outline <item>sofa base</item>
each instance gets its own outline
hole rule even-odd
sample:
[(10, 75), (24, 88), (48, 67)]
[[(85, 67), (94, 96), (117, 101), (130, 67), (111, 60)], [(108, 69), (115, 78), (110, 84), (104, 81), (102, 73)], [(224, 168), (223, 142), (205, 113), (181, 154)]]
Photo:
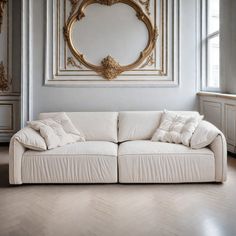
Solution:
[(94, 142), (81, 142), (69, 145), (59, 148), (42, 152), (32, 151), (27, 151), (23, 154), (22, 163), (22, 173), (21, 177), (23, 183), (117, 183), (117, 159), (116, 155), (117, 151), (117, 145), (109, 142)]
[(166, 143), (146, 141), (132, 141), (121, 144), (119, 150), (118, 162), (119, 170), (119, 183), (178, 183), (201, 182), (215, 182), (215, 162), (214, 153), (210, 150), (206, 148), (202, 149), (194, 150), (182, 145)]

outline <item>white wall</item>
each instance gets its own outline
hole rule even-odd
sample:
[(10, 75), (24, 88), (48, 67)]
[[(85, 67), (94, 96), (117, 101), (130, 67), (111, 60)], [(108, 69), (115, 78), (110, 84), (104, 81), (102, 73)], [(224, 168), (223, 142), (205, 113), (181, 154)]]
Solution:
[(196, 94), (197, 90), (196, 73), (197, 69), (196, 62), (196, 31), (196, 8), (198, 0), (181, 0), (180, 5), (180, 83), (178, 87), (162, 88), (83, 88), (49, 87), (43, 85), (44, 58), (43, 55), (44, 50), (45, 14), (44, 8), (45, 1), (32, 1), (33, 15), (34, 16), (32, 24), (33, 33), (32, 44), (32, 88), (30, 101), (32, 105), (32, 118), (36, 118), (39, 112), (56, 111), (98, 111), (131, 110), (158, 110), (166, 108), (172, 110), (190, 110), (197, 109), (197, 101)]
[(231, 93), (236, 93), (236, 24), (235, 26), (236, 19), (236, 1), (234, 0), (224, 0), (226, 1), (221, 1), (221, 79), (224, 83), (224, 92)]
[(231, 51), (229, 46), (231, 43), (231, 30), (230, 25), (231, 19), (231, 15), (230, 11), (231, 7), (231, 0), (227, 0), (223, 1), (220, 1), (220, 52), (220, 70), (221, 90), (222, 92), (226, 92), (227, 88), (227, 83), (226, 83), (228, 76), (229, 78), (229, 73), (231, 61)]
[(236, 13), (235, 15), (236, 9), (236, 2), (235, 0), (231, 0), (232, 5), (231, 6), (231, 21), (229, 25), (230, 25), (231, 39), (230, 49), (231, 53), (231, 66), (230, 75), (228, 80), (227, 87), (228, 92), (232, 93), (236, 93), (236, 23), (235, 25), (236, 19)]

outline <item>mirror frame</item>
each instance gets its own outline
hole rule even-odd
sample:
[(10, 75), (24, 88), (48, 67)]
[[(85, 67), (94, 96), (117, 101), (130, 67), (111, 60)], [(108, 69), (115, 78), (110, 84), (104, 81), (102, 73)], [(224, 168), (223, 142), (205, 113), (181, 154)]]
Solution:
[[(76, 11), (77, 7), (76, 5), (72, 6), (72, 10), (70, 14), (64, 27), (64, 36), (70, 50), (74, 57), (82, 64), (86, 67), (94, 71), (100, 75), (104, 78), (108, 80), (114, 79), (123, 72), (132, 70), (136, 68), (142, 64), (147, 57), (151, 54), (155, 47), (158, 35), (158, 31), (157, 28), (154, 28), (149, 16), (145, 14), (141, 7), (133, 0), (83, 0), (79, 6), (78, 10)], [(138, 58), (132, 63), (127, 65), (122, 66), (113, 58), (109, 55), (102, 60), (100, 65), (95, 65), (89, 62), (85, 58), (85, 56), (78, 51), (73, 44), (72, 39), (72, 30), (73, 26), (76, 22), (81, 20), (85, 15), (85, 11), (88, 6), (92, 4), (97, 4), (95, 3), (103, 5), (110, 6), (118, 3), (122, 3), (127, 5), (131, 7), (135, 10), (137, 18), (142, 21), (145, 25), (148, 31), (148, 41), (146, 46), (144, 50), (140, 54)]]

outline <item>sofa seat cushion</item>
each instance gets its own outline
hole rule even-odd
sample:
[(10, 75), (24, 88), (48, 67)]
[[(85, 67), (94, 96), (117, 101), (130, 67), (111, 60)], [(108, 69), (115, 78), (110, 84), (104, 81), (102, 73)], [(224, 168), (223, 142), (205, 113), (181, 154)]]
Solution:
[(22, 179), (23, 183), (110, 183), (117, 182), (117, 144), (109, 142), (95, 141), (89, 141), (87, 142), (83, 142), (75, 143), (54, 149), (40, 152), (29, 150), (24, 153), (22, 161)]
[(119, 175), (119, 181), (122, 183), (160, 183), (203, 182), (215, 181), (215, 160), (213, 152), (209, 149), (205, 148), (195, 150), (180, 144), (167, 143), (147, 141), (131, 141), (120, 144), (118, 155)]

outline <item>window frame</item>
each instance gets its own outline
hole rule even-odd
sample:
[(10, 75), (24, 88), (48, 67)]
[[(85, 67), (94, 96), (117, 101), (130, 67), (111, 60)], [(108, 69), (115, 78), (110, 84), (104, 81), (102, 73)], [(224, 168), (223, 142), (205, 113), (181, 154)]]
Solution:
[[(209, 3), (208, 5), (208, 0), (202, 0), (201, 3), (201, 10), (202, 14), (201, 21), (201, 49), (202, 47), (201, 54), (202, 54), (201, 59), (201, 90), (204, 91), (212, 91), (217, 92), (221, 91), (221, 87), (222, 87), (221, 83), (220, 74), (220, 67), (219, 70), (219, 87), (214, 87), (208, 86), (209, 82), (208, 81), (208, 72), (209, 74), (208, 65), (208, 59), (209, 41), (215, 37), (219, 37), (219, 43), (220, 41), (220, 24), (219, 26), (219, 30), (213, 32), (208, 34), (208, 24), (209, 26), (208, 17), (208, 9)], [(219, 54), (220, 56), (221, 51), (219, 46)], [(220, 64), (220, 58), (219, 60), (219, 66)]]

